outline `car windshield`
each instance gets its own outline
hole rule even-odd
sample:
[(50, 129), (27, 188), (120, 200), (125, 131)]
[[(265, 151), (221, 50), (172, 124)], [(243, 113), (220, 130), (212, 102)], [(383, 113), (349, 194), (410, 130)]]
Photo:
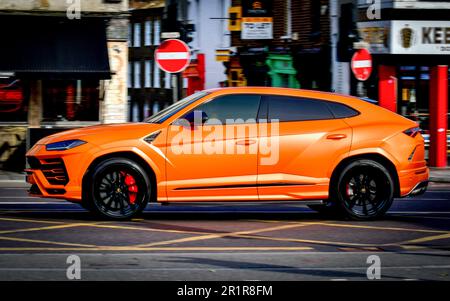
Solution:
[(205, 91), (201, 91), (196, 93), (195, 93), (179, 101), (166, 108), (151, 116), (145, 119), (144, 122), (151, 123), (161, 123), (163, 122), (175, 114), (179, 111), (208, 94), (209, 93)]

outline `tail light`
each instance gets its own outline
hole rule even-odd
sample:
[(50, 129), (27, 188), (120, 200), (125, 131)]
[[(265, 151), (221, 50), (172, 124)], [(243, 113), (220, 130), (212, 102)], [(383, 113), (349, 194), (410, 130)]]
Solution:
[(405, 134), (411, 137), (415, 137), (418, 133), (421, 133), (422, 129), (421, 131), (420, 127), (415, 127), (408, 129), (402, 132)]

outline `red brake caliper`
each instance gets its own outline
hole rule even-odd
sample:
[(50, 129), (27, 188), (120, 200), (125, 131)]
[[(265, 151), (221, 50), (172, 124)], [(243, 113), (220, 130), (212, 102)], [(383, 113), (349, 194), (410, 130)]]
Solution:
[(128, 188), (129, 200), (131, 204), (134, 204), (135, 202), (138, 191), (138, 187), (135, 180), (133, 176), (127, 173), (124, 172), (122, 173), (125, 177), (125, 184), (126, 184)]

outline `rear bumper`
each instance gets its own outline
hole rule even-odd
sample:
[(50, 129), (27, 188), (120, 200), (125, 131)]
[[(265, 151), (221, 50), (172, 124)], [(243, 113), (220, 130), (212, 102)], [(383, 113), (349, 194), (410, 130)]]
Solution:
[(427, 189), (429, 181), (423, 181), (421, 182), (420, 182), (415, 186), (414, 187), (405, 197), (412, 197), (424, 194)]
[[(405, 170), (399, 171), (400, 196), (401, 197), (405, 197), (412, 196), (424, 193), (427, 189), (429, 178), (429, 169), (425, 165), (420, 167), (416, 167), (412, 169)], [(422, 189), (416, 189), (420, 187)]]

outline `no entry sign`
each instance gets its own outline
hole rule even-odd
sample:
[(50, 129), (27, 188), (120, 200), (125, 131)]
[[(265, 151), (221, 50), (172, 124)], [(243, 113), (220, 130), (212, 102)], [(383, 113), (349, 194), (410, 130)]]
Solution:
[(188, 65), (190, 61), (190, 49), (183, 41), (175, 39), (169, 39), (162, 42), (158, 47), (155, 52), (155, 60), (158, 64), (159, 68), (166, 72), (171, 73), (178, 73), (184, 70)]
[(363, 81), (367, 80), (369, 78), (372, 71), (372, 60), (370, 52), (366, 49), (360, 49), (355, 52), (355, 53), (352, 58), (351, 63), (351, 68), (353, 73), (358, 80)]

